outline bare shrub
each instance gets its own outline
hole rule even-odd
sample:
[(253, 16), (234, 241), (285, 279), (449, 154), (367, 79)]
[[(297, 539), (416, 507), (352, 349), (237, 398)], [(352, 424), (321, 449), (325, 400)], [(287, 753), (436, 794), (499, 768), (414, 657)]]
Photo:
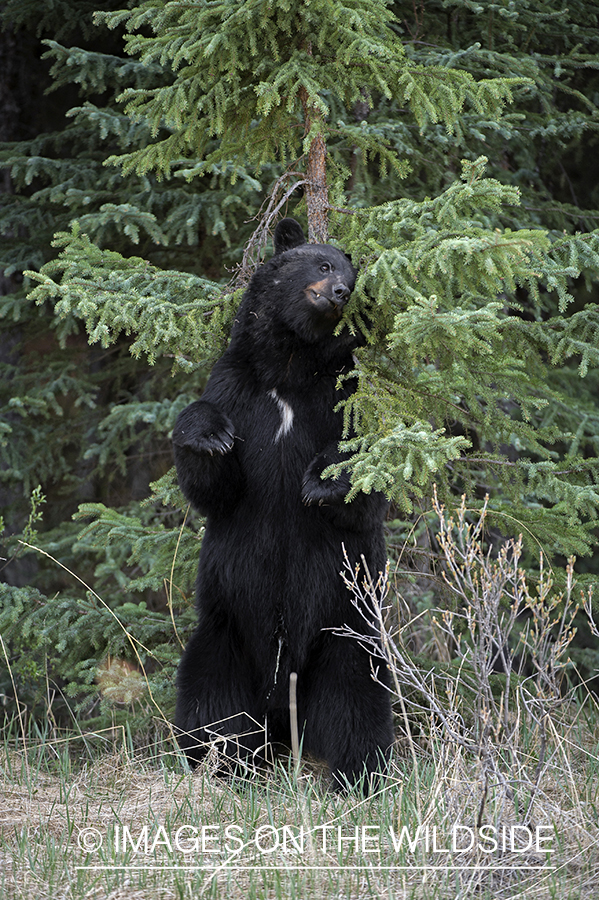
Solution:
[(415, 716), (427, 721), (425, 744), (435, 749), (440, 767), (446, 771), (469, 758), (477, 770), (475, 779), (464, 774), (463, 786), (475, 801), (471, 814), (478, 828), (489, 813), (487, 805), (492, 792), (495, 824), (512, 819), (523, 825), (531, 824), (534, 804), (543, 775), (555, 759), (548, 746), (557, 711), (569, 701), (564, 689), (564, 671), (569, 662), (568, 649), (575, 634), (574, 619), (581, 606), (589, 613), (591, 594), (575, 597), (574, 558), (568, 560), (566, 589), (556, 591), (541, 554), (538, 582), (532, 588), (521, 565), (522, 539), (505, 541), (497, 550), (483, 547), (489, 497), (471, 522), (464, 497), (455, 517), (449, 516), (434, 494), (433, 506), (439, 521), (438, 542), (443, 555), (442, 578), (456, 601), (454, 611), (432, 612), (431, 627), (443, 634), (455, 657), (451, 664), (433, 663), (425, 667), (408, 648), (412, 621), (392, 625), (389, 567), (375, 579), (370, 572), (364, 577), (347, 562), (343, 577), (357, 608), (361, 611), (372, 637), (343, 628), (342, 633), (357, 640), (372, 654), (374, 678), (378, 677), (378, 664), (388, 667), (415, 763), (424, 743), (416, 744), (412, 735)]

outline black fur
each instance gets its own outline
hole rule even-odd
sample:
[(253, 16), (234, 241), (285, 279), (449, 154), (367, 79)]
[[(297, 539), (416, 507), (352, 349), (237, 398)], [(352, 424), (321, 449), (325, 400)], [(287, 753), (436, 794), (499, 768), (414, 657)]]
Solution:
[(355, 782), (363, 772), (374, 772), (388, 755), (393, 736), (388, 692), (372, 678), (371, 657), (355, 640), (332, 633), (346, 624), (363, 633), (366, 627), (340, 577), (344, 546), (353, 565), (363, 556), (375, 576), (386, 565), (382, 523), (387, 505), (381, 494), (360, 494), (347, 505), (348, 475), (323, 481), (320, 475), (329, 464), (343, 460), (338, 450), (343, 415), (333, 409), (356, 388), (347, 380), (337, 389), (337, 378), (353, 368), (352, 350), (360, 343), (345, 327), (337, 337), (333, 334), (356, 279), (348, 257), (332, 246), (307, 244), (298, 222), (285, 218), (275, 230), (275, 255), (254, 274), (239, 310), (228, 349), (214, 367), (203, 397), (181, 412), (172, 435), (179, 483), (186, 497), (207, 519), (197, 578), (198, 624), (179, 666), (176, 722), (180, 744), (192, 762), (200, 761), (212, 736), (226, 737), (225, 752), (232, 756), (259, 754), (265, 743), (265, 718), (269, 741), (289, 743), (288, 683), (290, 671), (298, 672), (298, 714), (304, 749), (327, 760), (338, 782)]

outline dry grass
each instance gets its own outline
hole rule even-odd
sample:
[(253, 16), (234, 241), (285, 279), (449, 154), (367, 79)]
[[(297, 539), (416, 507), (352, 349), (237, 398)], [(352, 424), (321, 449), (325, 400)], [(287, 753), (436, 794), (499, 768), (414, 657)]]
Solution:
[[(566, 697), (560, 677), (567, 660), (575, 592), (574, 575), (558, 603), (547, 578), (532, 595), (518, 567), (517, 541), (493, 556), (482, 549), (482, 523), (469, 523), (463, 507), (455, 522), (438, 509), (448, 584), (458, 597), (453, 613), (427, 625), (446, 641), (459, 666), (442, 676), (415, 667), (407, 648), (411, 628), (423, 628), (423, 618), (391, 626), (385, 612), (385, 593), (347, 578), (354, 595), (367, 604), (381, 634), (385, 661), (394, 675), (398, 726), (397, 748), (392, 766), (377, 791), (367, 797), (331, 793), (327, 772), (317, 763), (303, 760), (297, 773), (292, 759), (281, 758), (271, 770), (228, 779), (216, 776), (214, 755), (196, 773), (191, 774), (167, 737), (144, 750), (133, 750), (122, 733), (110, 736), (110, 753), (93, 751), (89, 735), (34, 736), (21, 716), (5, 729), (0, 788), (0, 897), (4, 900), (108, 898), (112, 900), (169, 898), (375, 898), (431, 900), (477, 897), (493, 900), (597, 897), (599, 881), (599, 715), (593, 695)], [(498, 680), (489, 659), (500, 655), (503, 677)], [(531, 662), (528, 673), (521, 671), (522, 646)], [(519, 631), (522, 609), (529, 625)]]
[[(0, 860), (0, 895), (4, 898), (51, 898), (55, 900), (82, 898), (301, 897), (453, 898), (476, 896), (494, 898), (595, 898), (599, 874), (596, 738), (575, 719), (554, 723), (561, 735), (535, 798), (530, 827), (548, 826), (550, 854), (516, 845), (515, 852), (451, 851), (451, 833), (455, 823), (473, 827), (479, 806), (480, 763), (460, 748), (449, 761), (443, 747), (433, 738), (428, 749), (417, 749), (419, 793), (416, 797), (413, 762), (399, 753), (386, 783), (373, 797), (339, 796), (326, 791), (327, 778), (316, 767), (304, 765), (297, 782), (281, 764), (269, 775), (227, 781), (205, 770), (191, 776), (183, 766), (144, 761), (124, 751), (73, 767), (66, 753), (56, 758), (50, 744), (29, 749), (29, 766), (24, 766), (24, 752), (10, 751), (3, 761)], [(486, 805), (486, 823), (518, 824), (522, 812), (491, 788)], [(413, 839), (419, 823), (423, 831), (415, 851), (393, 849), (392, 831), (397, 841), (404, 825)], [(180, 831), (180, 846), (176, 846), (177, 830), (192, 825), (197, 835), (208, 825), (205, 847), (189, 853), (191, 830)], [(297, 853), (290, 838), (283, 848), (284, 825), (298, 840), (301, 826), (312, 836)], [(138, 847), (122, 847), (125, 825)], [(229, 850), (220, 843), (227, 826), (233, 826)], [(98, 838), (103, 842), (96, 851), (88, 841)], [(323, 828), (326, 824), (327, 846), (323, 846)]]

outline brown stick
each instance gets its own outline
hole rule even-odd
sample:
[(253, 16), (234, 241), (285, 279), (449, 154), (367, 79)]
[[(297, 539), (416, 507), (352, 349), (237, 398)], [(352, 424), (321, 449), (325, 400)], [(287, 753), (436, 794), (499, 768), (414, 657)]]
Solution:
[(297, 672), (291, 672), (289, 680), (289, 699), (290, 719), (291, 733), (292, 755), (294, 761), (294, 765), (296, 772), (299, 768), (300, 760), (298, 723), (297, 712)]

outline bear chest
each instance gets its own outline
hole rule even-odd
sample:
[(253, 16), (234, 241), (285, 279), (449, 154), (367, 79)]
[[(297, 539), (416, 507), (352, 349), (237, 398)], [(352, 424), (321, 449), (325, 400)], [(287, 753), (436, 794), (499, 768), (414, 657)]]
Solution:
[(262, 396), (246, 406), (242, 413), (236, 416), (236, 431), (243, 470), (250, 483), (257, 479), (263, 487), (265, 480), (273, 480), (298, 482), (316, 453), (326, 444), (341, 439), (343, 421), (341, 412), (335, 412), (334, 407), (338, 401), (333, 390), (320, 392), (313, 396), (289, 395), (274, 388), (262, 391)]

